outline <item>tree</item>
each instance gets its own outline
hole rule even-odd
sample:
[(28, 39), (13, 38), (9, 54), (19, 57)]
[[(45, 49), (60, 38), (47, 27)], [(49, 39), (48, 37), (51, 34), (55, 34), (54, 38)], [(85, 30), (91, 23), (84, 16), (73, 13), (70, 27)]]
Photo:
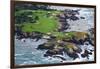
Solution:
[(16, 10), (15, 18), (15, 22), (16, 24), (27, 23), (35, 23), (37, 19), (38, 20), (39, 19), (38, 16), (37, 16), (30, 11), (19, 11), (17, 12)]

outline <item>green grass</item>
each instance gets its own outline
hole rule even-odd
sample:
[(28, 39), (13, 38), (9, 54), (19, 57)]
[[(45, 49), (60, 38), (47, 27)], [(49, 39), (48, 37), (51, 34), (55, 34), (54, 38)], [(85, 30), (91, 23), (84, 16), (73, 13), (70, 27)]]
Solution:
[[(51, 17), (51, 18), (46, 16), (47, 12), (48, 11), (42, 11), (44, 10), (39, 11), (41, 10), (35, 10), (37, 11), (33, 11), (33, 17), (34, 15), (34, 14), (38, 16), (39, 18), (39, 20), (35, 23), (24, 23), (23, 26), (25, 26), (21, 29), (25, 32), (31, 32), (36, 31), (44, 33), (48, 33), (53, 31), (57, 29), (58, 25), (58, 20), (55, 19), (55, 17)], [(50, 10), (49, 12), (53, 13), (53, 11), (51, 12)], [(22, 11), (21, 10), (21, 12), (22, 12)], [(54, 10), (54, 12), (55, 12), (55, 11)]]
[(19, 26), (23, 25), (22, 30), (24, 32), (31, 32), (35, 31), (43, 33), (50, 33), (55, 36), (58, 38), (56, 39), (61, 39), (66, 38), (70, 39), (73, 35), (73, 32), (66, 32), (68, 33), (59, 32), (57, 31), (58, 27), (59, 23), (58, 25), (59, 22), (56, 17), (52, 15), (49, 17), (47, 16), (48, 12), (51, 14), (58, 14), (62, 12), (60, 11), (52, 11), (38, 10), (33, 10), (35, 11), (31, 10), (22, 10), (18, 12), (17, 11), (15, 15), (19, 15), (19, 13), (23, 13), (24, 11), (28, 11), (26, 12), (30, 11), (34, 14), (32, 16), (36, 15), (37, 17), (38, 15), (39, 19), (39, 20), (35, 22), (37, 23), (27, 23), (17, 24), (15, 25)]

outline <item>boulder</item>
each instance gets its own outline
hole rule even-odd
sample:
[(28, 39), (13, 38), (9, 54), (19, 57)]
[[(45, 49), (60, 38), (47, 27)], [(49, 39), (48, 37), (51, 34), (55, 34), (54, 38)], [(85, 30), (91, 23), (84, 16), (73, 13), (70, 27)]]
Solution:
[(84, 19), (86, 18), (82, 16), (79, 18)]
[(64, 48), (66, 49), (70, 52), (75, 52), (79, 53), (82, 52), (81, 48), (79, 48), (76, 44), (67, 42), (67, 46)]
[(72, 53), (67, 52), (67, 55), (72, 58), (73, 58), (74, 61), (76, 58), (79, 58), (78, 54), (74, 52)]
[(73, 32), (73, 33), (72, 37), (70, 41), (76, 44), (83, 45), (86, 39), (87, 37), (88, 39), (88, 33), (84, 32)]
[(53, 49), (54, 47), (53, 43), (52, 45), (48, 45), (45, 43), (40, 45), (36, 48), (41, 50), (48, 49)]
[(94, 40), (95, 39), (87, 38), (83, 41), (85, 42), (89, 42), (89, 45), (90, 43), (93, 47), (94, 45)]
[(70, 17), (70, 20), (76, 21), (74, 20), (79, 20), (79, 18), (77, 16), (73, 15)]
[(74, 59), (78, 58), (79, 56), (76, 54), (82, 52), (81, 48), (80, 48), (73, 43), (71, 43), (67, 42), (67, 44), (64, 48), (64, 52), (70, 57)]
[(44, 57), (56, 55), (63, 55), (63, 49), (57, 48), (56, 49), (48, 50), (44, 55)]
[(70, 50), (64, 50), (64, 52), (70, 57), (74, 59), (72, 60), (74, 60), (79, 57), (77, 53), (72, 49), (68, 49)]
[(87, 59), (89, 59), (89, 55), (92, 55), (92, 52), (90, 52), (87, 50), (85, 50), (83, 54), (80, 55), (84, 58), (87, 57)]

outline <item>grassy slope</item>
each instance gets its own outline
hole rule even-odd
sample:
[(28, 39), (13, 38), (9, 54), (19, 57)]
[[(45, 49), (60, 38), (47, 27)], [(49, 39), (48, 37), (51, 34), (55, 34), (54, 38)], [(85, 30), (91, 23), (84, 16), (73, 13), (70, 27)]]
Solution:
[[(40, 18), (39, 19), (36, 23), (29, 23), (17, 24), (20, 25), (18, 26), (23, 25), (22, 30), (25, 32), (30, 32), (37, 31), (43, 33), (52, 33), (50, 34), (55, 35), (58, 39), (67, 38), (71, 38), (73, 36), (73, 32), (65, 33), (56, 31), (56, 30), (58, 27), (58, 23), (59, 23), (57, 19), (55, 19), (57, 18), (53, 16), (47, 17), (46, 13), (47, 14), (49, 12), (55, 14), (61, 13), (59, 12), (61, 11), (52, 11), (38, 10), (33, 10), (35, 11), (29, 10), (22, 10), (18, 12), (17, 11), (15, 15), (19, 15), (17, 14), (25, 11), (32, 11), (33, 12), (33, 16), (36, 15)], [(55, 30), (55, 31), (54, 32), (54, 30)], [(67, 35), (66, 36), (66, 34), (67, 34)]]
[[(37, 15), (39, 18), (39, 20), (35, 23), (26, 23), (22, 25), (24, 25), (23, 30), (25, 32), (29, 32), (36, 31), (44, 33), (52, 32), (53, 30), (57, 29), (58, 23), (57, 25), (58, 21), (54, 19), (56, 18), (54, 17), (48, 17), (46, 16), (47, 12), (45, 11), (36, 10), (35, 13), (33, 10), (33, 14), (34, 12), (36, 16)], [(52, 11), (51, 13), (53, 13)], [(34, 14), (33, 15), (34, 17)]]
[(36, 31), (44, 33), (51, 33), (52, 35), (56, 35), (59, 39), (59, 37), (63, 37), (63, 33), (62, 32), (58, 32), (56, 31), (58, 27), (58, 23), (59, 23), (56, 17), (51, 15), (49, 18), (47, 15), (48, 12), (52, 14), (57, 14), (61, 12), (59, 11), (52, 11), (38, 10), (33, 10), (35, 11), (29, 10), (21, 10), (17, 12), (16, 11), (15, 16), (17, 15), (21, 15), (19, 14), (22, 13), (26, 11), (29, 12), (27, 11), (32, 11), (33, 12), (33, 16), (36, 15), (40, 18), (39, 19), (36, 23), (29, 23), (17, 24), (15, 25), (19, 26), (23, 25), (22, 30), (24, 32), (31, 32)]

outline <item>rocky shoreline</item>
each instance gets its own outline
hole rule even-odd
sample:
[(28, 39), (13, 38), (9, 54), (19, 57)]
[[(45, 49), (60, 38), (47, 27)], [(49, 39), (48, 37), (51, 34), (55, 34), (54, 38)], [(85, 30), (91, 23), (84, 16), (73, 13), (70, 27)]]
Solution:
[[(55, 36), (51, 36), (47, 34), (45, 34), (45, 36), (50, 36), (46, 38), (47, 37), (44, 38), (44, 33), (36, 32), (30, 33), (16, 32), (16, 39), (20, 40), (29, 38), (32, 39), (36, 39), (35, 42), (36, 42), (41, 39), (46, 39), (48, 41), (44, 43), (39, 45), (37, 48), (37, 50), (47, 50), (47, 51), (44, 55), (44, 57), (49, 57), (47, 56), (53, 57), (57, 57), (63, 60), (67, 60), (65, 58), (56, 56), (57, 55), (63, 55), (63, 52), (67, 54), (68, 56), (74, 60), (77, 58), (79, 58), (78, 53), (81, 54), (81, 57), (86, 58), (90, 57), (88, 56), (93, 54), (92, 53), (93, 50), (90, 49), (89, 52), (86, 48), (83, 53), (81, 53), (82, 51), (82, 47), (81, 49), (80, 45), (87, 45), (87, 47), (90, 43), (91, 46), (94, 46), (93, 39), (92, 37), (88, 37), (90, 36), (86, 34), (83, 35), (82, 33), (84, 32), (74, 32), (77, 34), (73, 36), (75, 37), (73, 37), (68, 39), (64, 38), (61, 40), (57, 40)], [(87, 38), (82, 37), (84, 36)], [(80, 38), (79, 35), (78, 34), (80, 34)], [(23, 40), (24, 42), (26, 41), (24, 40)]]

